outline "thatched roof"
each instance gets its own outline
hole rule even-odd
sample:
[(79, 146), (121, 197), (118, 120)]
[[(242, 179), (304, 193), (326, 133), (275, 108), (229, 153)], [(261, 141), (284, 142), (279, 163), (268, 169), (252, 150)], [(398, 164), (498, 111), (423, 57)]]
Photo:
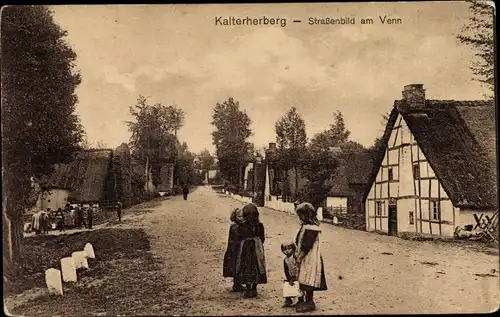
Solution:
[(130, 157), (130, 150), (129, 146), (125, 143), (123, 143), (115, 149), (115, 155), (118, 156), (125, 156)]
[(330, 197), (347, 196), (352, 194), (352, 189), (349, 185), (360, 185), (367, 186), (370, 182), (370, 176), (374, 167), (375, 154), (373, 151), (365, 150), (360, 151), (346, 152), (340, 154), (339, 165), (333, 178), (333, 186), (330, 191)]
[(495, 109), (493, 102), (481, 101), (454, 101), (426, 100), (425, 106), (417, 111), (409, 108), (404, 101), (397, 101), (395, 105), (409, 127), (426, 158), (440, 180), (443, 187), (456, 207), (475, 208), (495, 208), (497, 204), (497, 187)]
[(457, 101), (425, 100), (425, 105), (417, 109), (411, 109), (404, 100), (396, 100), (383, 136), (384, 146), (376, 160), (376, 167), (372, 173), (370, 183), (374, 181), (387, 146), (388, 140), (399, 112), (407, 124), (415, 139), (455, 207), (478, 209), (497, 207), (496, 137), (495, 120), (495, 108), (493, 103), (485, 101)]
[(347, 177), (350, 184), (354, 184), (365, 185), (369, 184), (370, 176), (372, 171), (374, 167), (374, 161), (376, 158), (376, 152), (369, 150), (364, 150), (357, 152), (348, 154), (347, 163)]
[(79, 202), (98, 201), (102, 199), (106, 181), (109, 171), (109, 167), (111, 162), (113, 151), (109, 149), (93, 149), (91, 150), (84, 150), (78, 153), (73, 161), (68, 164), (63, 164), (56, 166), (55, 172), (43, 183), (43, 188), (61, 188), (70, 190), (69, 200), (73, 202)]
[(162, 166), (160, 170), (160, 182), (157, 187), (158, 192), (159, 191), (167, 191), (172, 189), (171, 186), (171, 181), (173, 181), (173, 176), (174, 164), (172, 163), (167, 163)]
[(349, 188), (349, 184), (347, 176), (347, 163), (343, 158), (339, 159), (339, 164), (332, 179), (332, 186), (329, 193), (329, 197), (336, 197), (349, 196), (350, 192)]

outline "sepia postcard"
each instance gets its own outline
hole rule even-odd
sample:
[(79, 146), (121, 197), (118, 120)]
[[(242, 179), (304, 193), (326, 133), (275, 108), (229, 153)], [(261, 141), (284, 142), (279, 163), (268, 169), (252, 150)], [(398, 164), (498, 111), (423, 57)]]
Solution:
[(442, 314), (487, 313), (499, 310), (499, 237), (498, 194), (495, 5), (492, 1), (471, 1), (178, 4), (82, 5), (13, 5), (1, 7), (1, 71), (3, 286), (4, 312), (10, 316), (149, 316)]

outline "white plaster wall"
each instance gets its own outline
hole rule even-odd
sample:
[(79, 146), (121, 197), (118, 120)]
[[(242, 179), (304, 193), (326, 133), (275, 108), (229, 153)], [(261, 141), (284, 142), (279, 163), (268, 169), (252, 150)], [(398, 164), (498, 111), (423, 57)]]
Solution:
[(254, 163), (248, 163), (246, 167), (245, 166), (244, 177), (244, 189), (247, 189), (248, 185), (248, 173), (251, 168), (252, 170), (253, 164)]
[(464, 208), (460, 208), (458, 214), (456, 226), (459, 226), (463, 228), (466, 225), (476, 225), (476, 221), (474, 218), (474, 214), (476, 214), (478, 218), (483, 214), (484, 214), (482, 219), (486, 219), (484, 215), (488, 215), (491, 218), (496, 210), (475, 210)]
[(346, 208), (347, 206), (347, 198), (345, 197), (327, 197), (327, 199), (326, 203), (327, 207), (342, 207)]
[(400, 231), (411, 232), (415, 232), (415, 225), (409, 223), (409, 212), (412, 211), (414, 212), (414, 200), (412, 199), (402, 199), (397, 201), (397, 210), (398, 228), (398, 232)]
[(45, 191), (45, 193), (41, 195), (41, 208), (42, 210), (46, 210), (47, 208), (51, 208), (51, 210), (56, 210), (59, 208), (64, 208), (68, 198), (69, 194), (69, 190), (63, 189), (52, 189), (49, 191)]
[[(388, 160), (388, 164), (397, 164), (398, 162), (398, 149), (393, 149), (389, 151)], [(385, 179), (387, 179), (387, 177), (385, 174)]]

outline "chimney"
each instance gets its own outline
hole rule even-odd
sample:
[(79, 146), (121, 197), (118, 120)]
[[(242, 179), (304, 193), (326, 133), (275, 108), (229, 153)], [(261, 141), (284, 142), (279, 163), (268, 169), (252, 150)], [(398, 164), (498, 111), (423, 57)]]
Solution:
[(423, 89), (423, 84), (411, 84), (405, 86), (403, 91), (402, 93), (403, 99), (410, 108), (421, 108), (425, 106), (425, 89)]

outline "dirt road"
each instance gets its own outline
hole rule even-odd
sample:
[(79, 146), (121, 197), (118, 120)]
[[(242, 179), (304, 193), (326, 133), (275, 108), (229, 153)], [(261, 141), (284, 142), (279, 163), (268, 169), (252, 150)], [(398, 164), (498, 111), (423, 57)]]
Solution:
[[(411, 241), (359, 231), (350, 230), (323, 224), (322, 248), (329, 291), (316, 293), (317, 314), (469, 313), (488, 312), (498, 309), (499, 301), (498, 256), (483, 253), (451, 245)], [(262, 315), (295, 314), (294, 310), (282, 308), (281, 285), (284, 276), (280, 243), (294, 239), (299, 226), (297, 217), (260, 207), (261, 220), (265, 226), (267, 239), (265, 243), (266, 260), (268, 271), (268, 284), (259, 286), (258, 298), (248, 299), (242, 298), (241, 294), (230, 292), (231, 281), (222, 277), (222, 261), (226, 246), (230, 209), (243, 204), (217, 193), (208, 188), (198, 188), (185, 202), (178, 196), (164, 202), (152, 212), (143, 215), (130, 225), (143, 227), (151, 239), (152, 251), (165, 262), (164, 270), (167, 286), (175, 296), (175, 300), (183, 303), (180, 310), (164, 314), (211, 315)]]

